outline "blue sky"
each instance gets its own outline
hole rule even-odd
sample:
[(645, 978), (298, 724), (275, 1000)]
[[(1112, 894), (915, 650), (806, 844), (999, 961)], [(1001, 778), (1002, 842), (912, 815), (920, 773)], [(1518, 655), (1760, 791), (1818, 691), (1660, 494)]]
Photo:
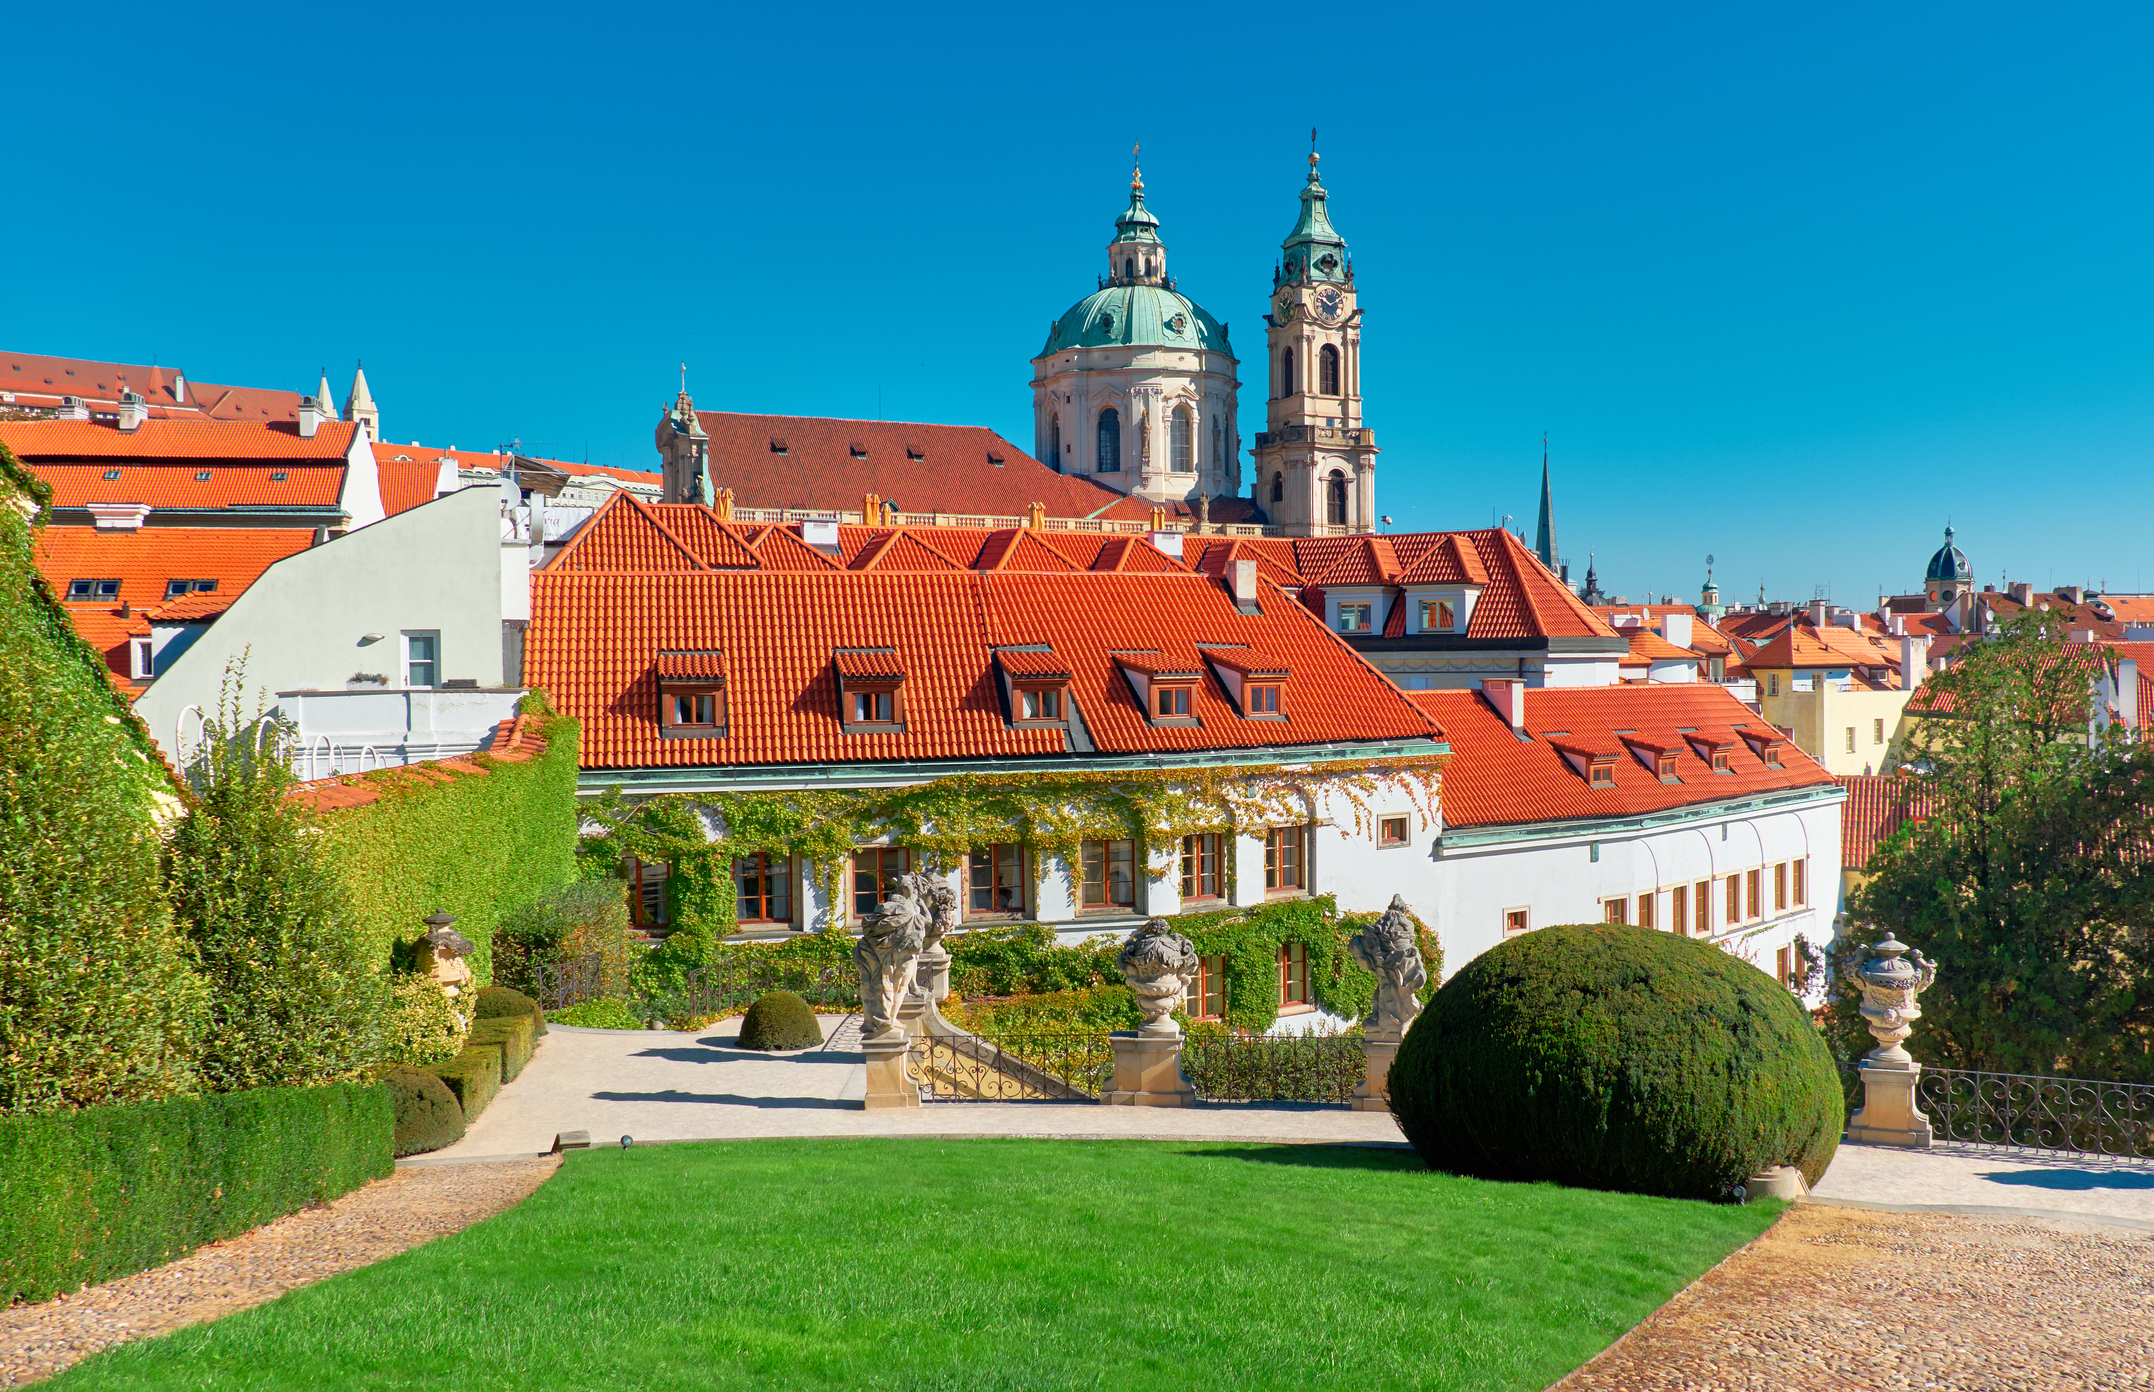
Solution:
[[(1379, 504), (1403, 528), (1532, 524), (1543, 431), (1552, 439), (1562, 551), (1617, 593), (1694, 592), (1710, 551), (1726, 594), (1852, 600), (1913, 588), (1948, 516), (1980, 577), (2154, 589), (2154, 192), (2154, 85), (2145, 80), (2154, 16), (2145, 6), (1512, 6), (1180, 7), (1127, 18), (1069, 7), (449, 7), (37, 10), (8, 21), (18, 155), (0, 346), (179, 366), (208, 380), (308, 390), (325, 364), (340, 394), (363, 356), (391, 439), (545, 452), (643, 468), (680, 360), (705, 408), (986, 423), (1030, 447), (1029, 363), (1051, 319), (1090, 288), (1141, 137), (1147, 188), (1183, 289), (1227, 322), (1252, 378), (1271, 263), (1293, 219), (1311, 124), (1363, 291), (1366, 413), (1381, 442)], [(1261, 387), (1243, 392), (1244, 446), (1262, 419)]]

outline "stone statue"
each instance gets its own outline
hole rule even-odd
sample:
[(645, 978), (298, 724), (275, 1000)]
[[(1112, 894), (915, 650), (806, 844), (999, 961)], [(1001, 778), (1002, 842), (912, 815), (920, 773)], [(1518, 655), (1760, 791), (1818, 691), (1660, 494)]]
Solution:
[(473, 972), (466, 958), (474, 951), (474, 945), (451, 926), (457, 920), (442, 909), (424, 919), (429, 931), (417, 941), (415, 954), (419, 971), (435, 979), (449, 999), (456, 1000), (473, 979)]
[(1156, 1038), (1180, 1038), (1180, 1026), (1171, 1019), (1172, 1012), (1182, 1006), (1190, 979), (1198, 969), (1198, 956), (1188, 939), (1172, 930), (1164, 918), (1154, 918), (1130, 935), (1117, 954), (1117, 963), (1144, 1016), (1138, 1035)]
[(947, 877), (926, 873), (906, 877), (923, 882), (917, 893), (928, 914), (922, 950), (918, 958), (905, 1013), (909, 1018), (948, 996), (950, 955), (942, 945), (945, 934), (957, 926), (961, 918), (959, 893)]
[(1148, 463), (1151, 457), (1150, 446), (1150, 417), (1148, 409), (1139, 416), (1140, 432), (1140, 458), (1142, 462)]
[(1377, 977), (1373, 1010), (1364, 1028), (1371, 1039), (1400, 1040), (1420, 1009), (1414, 995), (1428, 983), (1414, 925), (1402, 896), (1395, 895), (1385, 913), (1375, 922), (1350, 938), (1347, 945), (1354, 959)]
[(898, 891), (864, 919), (862, 938), (856, 943), (853, 954), (861, 985), (863, 1037), (870, 1038), (901, 1030), (899, 1009), (911, 987), (919, 959), (937, 919), (934, 894), (937, 878), (922, 871), (898, 876)]
[(1851, 961), (1843, 965), (1843, 977), (1860, 991), (1862, 998), (1860, 1011), (1879, 1047), (1868, 1057), (1883, 1060), (1904, 1061), (1910, 1058), (1903, 1045), (1912, 1032), (1912, 1022), (1921, 1016), (1915, 997), (1934, 980), (1937, 964), (1888, 935), (1885, 941), (1871, 946), (1873, 956), (1859, 966)]

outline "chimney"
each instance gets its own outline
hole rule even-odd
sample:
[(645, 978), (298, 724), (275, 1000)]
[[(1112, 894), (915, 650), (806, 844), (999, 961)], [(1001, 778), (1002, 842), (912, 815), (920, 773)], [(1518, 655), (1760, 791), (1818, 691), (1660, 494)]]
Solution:
[(1261, 612), (1258, 599), (1258, 562), (1253, 559), (1236, 559), (1232, 565), (1231, 583), (1237, 609), (1242, 614), (1256, 614)]
[(322, 418), (321, 410), (315, 397), (301, 397), (298, 408), (298, 433), (301, 438), (315, 438)]
[(1928, 642), (1926, 637), (1903, 633), (1901, 640), (1901, 668), (1902, 690), (1912, 691), (1919, 685), (1924, 674)]
[(95, 527), (100, 530), (137, 530), (143, 527), (152, 510), (152, 505), (139, 503), (113, 503), (92, 502), (86, 505), (92, 514)]
[(1860, 631), (1856, 616), (1851, 610), (1839, 609), (1832, 612), (1832, 622), (1836, 625), (1854, 631)]
[(1820, 630), (1827, 625), (1827, 606), (1825, 601), (1821, 599), (1812, 599), (1809, 608), (1809, 617), (1812, 627)]
[(835, 556), (839, 554), (841, 545), (838, 521), (831, 519), (803, 521), (800, 525), (802, 538), (804, 542), (827, 555)]
[(1154, 530), (1150, 535), (1151, 543), (1157, 550), (1178, 560), (1183, 557), (1184, 538), (1182, 532), (1171, 530)]
[(82, 398), (71, 395), (63, 395), (56, 418), (61, 420), (86, 421), (90, 418), (88, 403)]
[(2126, 658), (2118, 661), (2116, 686), (2119, 717), (2127, 728), (2135, 731), (2138, 727), (2139, 677), (2136, 659)]
[(1517, 679), (1484, 679), (1481, 692), (1499, 715), (1507, 720), (1515, 734), (1523, 736), (1525, 732), (1524, 683)]
[(171, 380), (171, 385), (176, 405), (188, 405), (186, 382), (183, 373), (175, 372)]
[(118, 428), (123, 432), (131, 433), (138, 430), (147, 418), (147, 404), (145, 399), (128, 390), (124, 390), (120, 396), (117, 419)]
[(2082, 586), (2059, 586), (2055, 591), (2058, 597), (2076, 605), (2083, 603), (2084, 591)]
[(1687, 612), (1671, 612), (1662, 617), (1661, 631), (1664, 638), (1675, 646), (1687, 649), (1692, 646), (1692, 625), (1693, 615)]
[(2033, 602), (2033, 592), (2031, 582), (2011, 582), (2007, 587), (2009, 597), (2022, 606), (2031, 606)]

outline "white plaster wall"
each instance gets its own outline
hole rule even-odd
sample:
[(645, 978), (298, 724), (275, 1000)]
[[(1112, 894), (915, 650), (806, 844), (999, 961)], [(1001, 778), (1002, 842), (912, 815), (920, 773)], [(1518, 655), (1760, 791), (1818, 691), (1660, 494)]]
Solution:
[[(277, 561), (147, 687), (135, 705), (169, 758), (184, 757), (174, 748), (175, 722), (189, 704), (213, 712), (227, 661), (246, 652), (246, 710), (251, 716), (256, 693), (312, 688), (342, 690), (355, 671), (383, 672), (401, 680), (403, 630), (439, 630), (441, 679), (473, 679), (486, 688), (502, 685), (503, 557), (521, 558), (523, 551), (501, 547), (498, 495), (492, 490), (476, 489), (455, 493)], [(385, 635), (379, 643), (362, 646), (359, 639), (370, 632)]]

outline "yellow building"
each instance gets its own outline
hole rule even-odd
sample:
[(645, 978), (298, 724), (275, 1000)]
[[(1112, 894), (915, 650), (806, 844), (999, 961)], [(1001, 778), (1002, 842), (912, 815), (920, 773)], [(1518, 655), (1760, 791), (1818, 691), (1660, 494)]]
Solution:
[(1872, 774), (1891, 771), (1910, 691), (1901, 685), (1901, 674), (1879, 645), (1853, 630), (1830, 625), (1821, 628), (1797, 621), (1754, 652), (1745, 665), (1756, 682), (1760, 712), (1769, 723), (1789, 731), (1797, 746), (1835, 775)]

